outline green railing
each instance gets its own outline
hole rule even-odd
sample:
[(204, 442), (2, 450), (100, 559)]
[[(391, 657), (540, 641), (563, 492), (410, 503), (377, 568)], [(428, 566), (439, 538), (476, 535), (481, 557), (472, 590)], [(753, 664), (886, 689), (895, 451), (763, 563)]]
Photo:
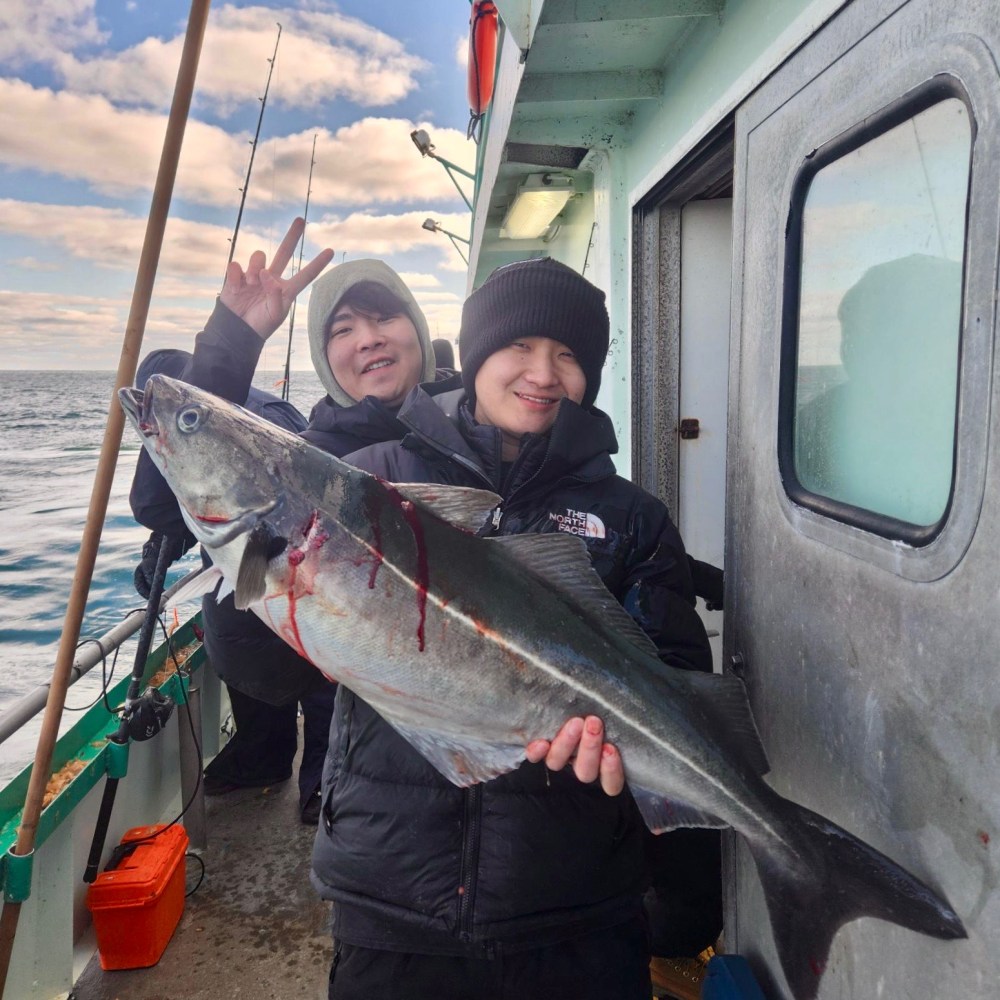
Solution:
[[(71, 761), (79, 761), (82, 766), (41, 813), (35, 844), (36, 851), (66, 821), (91, 789), (104, 777), (124, 777), (127, 770), (129, 744), (117, 745), (108, 739), (119, 730), (118, 714), (109, 713), (102, 698), (82, 716), (55, 744), (52, 769), (56, 774)], [(11, 854), (11, 848), (15, 845), (26, 793), (32, 769), (30, 764), (0, 791), (0, 880), (6, 902), (24, 901), (30, 892), (32, 855), (21, 857)], [(197, 648), (181, 662), (180, 671), (173, 673), (159, 685), (159, 690), (180, 706), (186, 701), (192, 674), (204, 665), (206, 654), (195, 632), (201, 617), (196, 615), (173, 633), (169, 646), (178, 651), (197, 643)], [(145, 684), (166, 666), (170, 652), (166, 642), (149, 654), (143, 678)], [(113, 708), (122, 705), (131, 678), (125, 677), (107, 691), (107, 701)]]

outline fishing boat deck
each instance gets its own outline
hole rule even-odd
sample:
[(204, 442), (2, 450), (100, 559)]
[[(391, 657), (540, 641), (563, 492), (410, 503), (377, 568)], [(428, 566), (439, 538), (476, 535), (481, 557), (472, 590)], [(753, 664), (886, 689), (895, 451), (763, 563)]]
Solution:
[[(267, 788), (242, 789), (207, 799), (208, 846), (200, 855), (205, 865), (205, 877), (196, 892), (188, 898), (179, 926), (156, 967), (126, 971), (102, 971), (96, 953), (74, 987), (73, 1000), (175, 1000), (178, 996), (193, 1000), (267, 1000), (280, 997), (325, 998), (332, 950), (329, 904), (319, 899), (309, 880), (310, 857), (315, 828), (300, 823), (295, 779)], [(187, 879), (189, 889), (197, 882), (199, 865), (188, 858)]]

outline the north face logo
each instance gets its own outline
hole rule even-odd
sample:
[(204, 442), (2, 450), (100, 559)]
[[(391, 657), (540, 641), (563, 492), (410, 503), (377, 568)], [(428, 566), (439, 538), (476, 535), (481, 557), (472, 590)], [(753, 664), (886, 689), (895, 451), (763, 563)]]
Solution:
[(563, 513), (549, 512), (549, 519), (556, 522), (559, 531), (589, 538), (605, 539), (606, 533), (604, 524), (599, 517), (590, 513), (568, 509)]

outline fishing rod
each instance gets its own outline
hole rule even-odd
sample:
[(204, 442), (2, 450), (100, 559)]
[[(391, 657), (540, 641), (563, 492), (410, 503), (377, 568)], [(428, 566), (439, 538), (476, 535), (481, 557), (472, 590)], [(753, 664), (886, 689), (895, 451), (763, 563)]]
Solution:
[(248, 192), (250, 179), (268, 95), (282, 29), (280, 22), (276, 22), (278, 30), (275, 46), (272, 56), (269, 60), (269, 69), (264, 93), (261, 99), (261, 105), (254, 138), (251, 143), (251, 151), (244, 183), (241, 189), (241, 198), (233, 234), (230, 241), (230, 249), (226, 267), (232, 262), (234, 255), (243, 212)]
[[(281, 396), (282, 400), (288, 400), (290, 384), (290, 364), (297, 298), (292, 301), (290, 316), (288, 342)], [(308, 220), (308, 214), (311, 192), (311, 184), (315, 162), (316, 135), (314, 135), (304, 211), (303, 216), (303, 231), (300, 243), (297, 270), (301, 270), (303, 257), (305, 238), (305, 226)]]
[[(126, 327), (93, 488), (66, 611), (64, 623), (16, 843), (7, 862), (21, 857), (27, 865), (33, 852), (46, 784), (51, 774), (51, 764), (107, 508), (124, 426), (124, 414), (118, 402), (118, 390), (133, 384), (159, 258), (211, 0), (192, 0), (185, 38)], [(23, 899), (5, 899), (0, 922), (0, 996), (4, 994)]]
[[(117, 651), (129, 637), (139, 631), (146, 616), (146, 608), (131, 610), (123, 620), (99, 637), (86, 640), (79, 648), (70, 672), (69, 685), (74, 685), (112, 653)], [(0, 744), (8, 740), (40, 712), (44, 710), (50, 686), (48, 681), (39, 684), (3, 711), (0, 715)], [(160, 602), (159, 611), (163, 611), (171, 597), (203, 572), (203, 568), (199, 566), (175, 582), (163, 595)]]

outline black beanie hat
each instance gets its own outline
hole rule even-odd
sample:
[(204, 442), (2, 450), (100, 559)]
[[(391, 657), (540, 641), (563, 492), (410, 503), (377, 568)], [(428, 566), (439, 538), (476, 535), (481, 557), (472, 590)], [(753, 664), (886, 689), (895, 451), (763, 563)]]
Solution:
[(476, 374), (486, 358), (520, 337), (547, 337), (563, 343), (573, 351), (586, 379), (586, 390), (581, 405), (591, 407), (599, 390), (602, 370), (609, 347), (609, 322), (604, 293), (572, 269), (550, 257), (516, 262), (494, 270), (483, 284), (469, 296), (463, 307), (459, 344), (463, 384), (470, 399), (474, 398)]

